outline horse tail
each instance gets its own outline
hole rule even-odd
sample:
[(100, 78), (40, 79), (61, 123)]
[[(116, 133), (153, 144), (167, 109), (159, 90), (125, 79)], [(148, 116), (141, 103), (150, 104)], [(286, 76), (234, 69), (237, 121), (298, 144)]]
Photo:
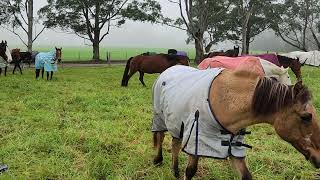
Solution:
[(124, 72), (121, 86), (127, 86), (127, 83), (125, 82), (127, 82), (129, 70), (131, 61), (133, 58), (134, 57), (130, 57), (127, 62), (126, 65)]

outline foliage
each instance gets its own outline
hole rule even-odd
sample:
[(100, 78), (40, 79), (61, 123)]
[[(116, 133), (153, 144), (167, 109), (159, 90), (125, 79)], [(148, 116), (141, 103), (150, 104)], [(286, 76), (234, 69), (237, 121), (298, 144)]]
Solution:
[[(153, 151), (150, 125), (152, 117), (152, 84), (158, 75), (145, 75), (146, 88), (142, 87), (138, 79), (138, 75), (132, 76), (129, 88), (121, 88), (120, 83), (124, 67), (120, 66), (89, 68), (60, 68), (53, 81), (34, 80), (34, 69), (27, 69), (23, 75), (9, 75), (5, 77), (1, 76), (0, 97), (0, 124), (0, 162), (9, 165), (9, 173), (0, 174), (0, 179), (140, 179), (174, 179), (170, 169), (171, 153), (170, 155), (171, 137), (167, 134), (164, 143), (164, 164), (158, 168), (152, 164)], [(246, 143), (253, 145), (253, 150), (248, 150), (247, 160), (254, 179), (316, 179), (318, 172), (308, 161), (289, 144), (281, 140), (269, 125), (259, 125), (249, 128), (253, 134), (248, 135)], [(231, 166), (227, 161), (204, 158), (200, 161), (196, 179), (237, 179), (237, 173), (232, 171)], [(320, 72), (318, 68), (302, 67), (304, 81), (313, 91), (314, 99), (318, 112), (320, 109)], [(180, 158), (180, 169), (183, 173), (186, 166), (186, 155), (182, 152)]]
[(320, 19), (320, 2), (315, 0), (286, 0), (283, 4), (278, 5), (274, 10), (275, 18), (271, 19), (272, 24), (272, 28), (276, 33), (280, 37), (287, 43), (294, 47), (306, 51), (310, 49), (320, 49), (320, 33), (319, 29)]
[[(153, 22), (159, 15), (161, 8), (157, 2), (152, 0), (146, 0), (142, 2), (126, 0), (48, 0), (48, 5), (44, 6), (40, 11), (42, 18), (45, 18), (45, 26), (49, 28), (60, 28), (66, 31), (70, 31), (81, 37), (91, 41), (92, 43), (98, 36), (98, 40), (100, 43), (109, 32), (110, 28), (114, 26), (120, 26), (124, 24), (126, 19), (129, 18), (134, 20), (149, 21)], [(94, 31), (100, 31), (105, 27), (103, 34), (95, 34)]]
[[(1, 28), (4, 28), (12, 33), (17, 36), (28, 49), (30, 52), (32, 49), (32, 45), (45, 29), (45, 27), (42, 27), (40, 31), (36, 32), (37, 31), (33, 31), (34, 26), (38, 24), (39, 24), (40, 20), (36, 17), (34, 16), (33, 11), (33, 0), (3, 0), (1, 1), (0, 2), (0, 25), (2, 24)], [(16, 30), (21, 29), (23, 33), (27, 35), (28, 39), (27, 41), (23, 38), (21, 34)]]

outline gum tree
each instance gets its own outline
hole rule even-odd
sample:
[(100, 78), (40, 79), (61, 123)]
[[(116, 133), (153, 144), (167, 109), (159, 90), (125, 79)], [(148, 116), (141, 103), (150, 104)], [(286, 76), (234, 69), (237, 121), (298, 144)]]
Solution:
[(160, 16), (161, 6), (155, 0), (145, 0), (141, 1), (131, 0), (47, 0), (48, 4), (40, 9), (40, 13), (44, 19), (45, 26), (49, 28), (60, 28), (65, 31), (74, 33), (78, 36), (91, 42), (93, 49), (93, 60), (100, 60), (99, 46), (101, 42), (109, 33), (111, 28), (115, 27), (119, 27), (125, 23), (126, 19), (130, 19), (140, 21), (144, 21), (155, 22)]

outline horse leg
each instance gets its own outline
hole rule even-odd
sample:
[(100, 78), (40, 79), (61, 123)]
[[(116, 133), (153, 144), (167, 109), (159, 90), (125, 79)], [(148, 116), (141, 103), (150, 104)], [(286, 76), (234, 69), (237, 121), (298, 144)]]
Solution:
[(7, 73), (7, 68), (8, 68), (6, 65), (5, 70), (5, 77)]
[(181, 139), (175, 138), (173, 136), (172, 143), (172, 169), (175, 177), (178, 178), (179, 176), (179, 168), (178, 157), (180, 152), (181, 146)]
[(49, 72), (46, 72), (47, 76), (47, 80), (49, 80)]
[(236, 170), (240, 176), (241, 179), (244, 180), (251, 180), (252, 178), (251, 174), (248, 169), (246, 165), (245, 158), (240, 158), (232, 157), (230, 158), (233, 165)]
[(197, 170), (199, 157), (198, 156), (190, 155), (188, 157), (188, 163), (185, 174), (185, 178), (183, 179), (187, 180), (191, 180), (194, 175), (196, 174)]
[(40, 71), (40, 69), (36, 69), (36, 79), (38, 79), (40, 74), (41, 69)]
[(14, 74), (16, 69), (16, 65), (15, 65), (13, 70), (13, 74)]
[(136, 71), (131, 71), (130, 69), (130, 72), (126, 80), (126, 86), (128, 86), (128, 82), (130, 78), (134, 75), (134, 73), (138, 72)]
[(146, 86), (143, 80), (144, 73), (140, 71), (139, 70), (140, 76), (139, 78), (140, 82), (144, 85), (142, 86)]
[(0, 68), (0, 76), (2, 72), (2, 68)]
[(44, 68), (42, 68), (41, 75), (42, 75), (42, 79), (43, 79), (44, 73)]
[(20, 72), (22, 76), (22, 69), (19, 63), (18, 66), (18, 67), (20, 71)]
[(50, 80), (52, 80), (53, 75), (53, 71), (52, 71), (50, 76)]
[(164, 132), (154, 132), (153, 134), (154, 146), (155, 150), (156, 148), (157, 153), (153, 161), (155, 165), (161, 164), (163, 160), (162, 151), (162, 144), (165, 136)]

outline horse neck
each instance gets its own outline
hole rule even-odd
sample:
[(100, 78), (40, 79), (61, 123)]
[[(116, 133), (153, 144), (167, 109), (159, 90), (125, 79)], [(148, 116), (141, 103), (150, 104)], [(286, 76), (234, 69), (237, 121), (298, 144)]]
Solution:
[(215, 116), (222, 126), (231, 132), (235, 133), (244, 128), (255, 124), (266, 123), (272, 124), (272, 120), (274, 115), (263, 116), (259, 117), (255, 116), (252, 112), (251, 101), (259, 78), (256, 74), (244, 71), (237, 75), (235, 71), (229, 71), (225, 70), (221, 73), (227, 75), (219, 75), (212, 84), (209, 97), (210, 101), (211, 109)]

